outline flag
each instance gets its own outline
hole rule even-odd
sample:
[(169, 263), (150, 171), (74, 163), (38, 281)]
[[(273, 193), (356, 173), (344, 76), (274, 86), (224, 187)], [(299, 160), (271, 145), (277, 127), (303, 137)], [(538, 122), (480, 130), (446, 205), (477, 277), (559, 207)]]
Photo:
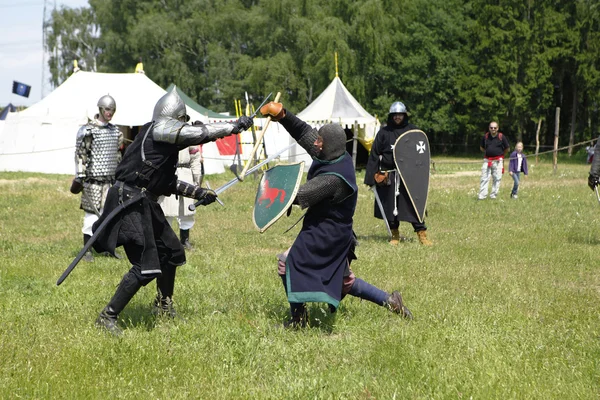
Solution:
[(13, 85), (12, 92), (18, 95), (26, 97), (29, 97), (31, 86), (20, 82), (14, 81), (13, 80)]

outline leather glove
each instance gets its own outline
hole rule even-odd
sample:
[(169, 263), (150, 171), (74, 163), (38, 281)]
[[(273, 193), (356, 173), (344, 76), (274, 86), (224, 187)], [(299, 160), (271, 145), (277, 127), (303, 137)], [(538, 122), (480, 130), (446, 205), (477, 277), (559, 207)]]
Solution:
[(278, 121), (284, 117), (285, 117), (285, 110), (283, 107), (282, 103), (278, 103), (271, 101), (260, 108), (261, 114), (265, 116), (271, 116), (273, 121)]
[(588, 181), (588, 185), (591, 189), (593, 191), (596, 189), (594, 188), (600, 184), (600, 178), (597, 176), (590, 174), (589, 173)]
[(238, 120), (233, 123), (234, 127), (232, 131), (232, 133), (236, 134), (244, 131), (250, 128), (253, 124), (253, 118), (246, 116), (241, 116)]
[(73, 180), (70, 187), (70, 192), (74, 194), (78, 194), (78, 193), (82, 192), (82, 191), (84, 187), (82, 178), (77, 177), (73, 179)]
[(201, 205), (205, 206), (210, 204), (216, 201), (217, 195), (214, 191), (210, 189), (200, 188), (201, 189), (196, 192), (195, 198), (200, 201), (201, 201)]

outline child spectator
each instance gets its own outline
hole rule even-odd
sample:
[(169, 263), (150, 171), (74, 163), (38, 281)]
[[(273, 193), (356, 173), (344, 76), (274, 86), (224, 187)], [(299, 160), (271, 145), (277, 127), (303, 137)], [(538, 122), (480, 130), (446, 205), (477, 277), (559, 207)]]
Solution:
[(528, 173), (527, 158), (522, 154), (523, 148), (523, 142), (518, 142), (515, 147), (515, 151), (512, 152), (510, 156), (509, 167), (509, 175), (513, 178), (514, 184), (511, 193), (511, 199), (517, 199), (519, 195), (517, 195), (520, 178), (520, 173), (523, 172), (527, 177)]

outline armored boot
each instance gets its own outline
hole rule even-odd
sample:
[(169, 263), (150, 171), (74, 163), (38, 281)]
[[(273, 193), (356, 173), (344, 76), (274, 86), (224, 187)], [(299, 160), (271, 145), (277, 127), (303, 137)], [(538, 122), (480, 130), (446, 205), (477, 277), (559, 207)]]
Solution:
[(176, 318), (185, 322), (185, 319), (178, 315), (174, 307), (174, 303), (172, 298), (173, 294), (176, 270), (176, 266), (169, 266), (164, 268), (161, 276), (156, 280), (157, 284), (157, 295), (153, 303), (153, 308), (152, 313), (158, 316), (164, 316), (172, 319)]
[(413, 319), (413, 316), (409, 309), (403, 304), (402, 296), (398, 291), (394, 291), (388, 298), (386, 302), (387, 306), (393, 312), (401, 315), (405, 318), (409, 319)]
[(427, 246), (432, 246), (433, 244), (427, 237), (426, 229), (421, 231), (418, 231), (417, 234), (419, 240), (422, 245)]
[(113, 297), (102, 311), (96, 320), (96, 325), (107, 330), (114, 335), (118, 336), (122, 334), (122, 330), (118, 327), (117, 320), (118, 315), (142, 286), (136, 277), (131, 271), (124, 275)]
[[(84, 261), (89, 262), (93, 262), (94, 260), (93, 254), (91, 249), (89, 249), (85, 254), (83, 258)], [(83, 237), (84, 246), (85, 246), (91, 237), (90, 235), (84, 234)]]
[(186, 230), (180, 229), (180, 240), (186, 251), (194, 250), (189, 240), (189, 230)]
[(392, 234), (392, 239), (388, 242), (393, 245), (398, 245), (399, 242), (403, 242), (409, 240), (404, 235), (400, 234), (398, 229), (393, 229), (391, 230)]

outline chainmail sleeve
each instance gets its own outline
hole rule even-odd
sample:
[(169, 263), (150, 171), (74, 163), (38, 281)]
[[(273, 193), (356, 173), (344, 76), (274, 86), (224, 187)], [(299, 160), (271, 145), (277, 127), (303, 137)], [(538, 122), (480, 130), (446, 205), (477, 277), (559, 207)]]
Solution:
[(352, 188), (336, 175), (325, 174), (323, 175), (319, 175), (308, 181), (299, 188), (296, 199), (301, 208), (307, 208), (329, 199), (333, 203), (340, 202), (353, 193)]
[(319, 154), (319, 150), (313, 145), (318, 136), (318, 131), (300, 119), (290, 112), (286, 110), (285, 117), (278, 121), (282, 124), (282, 125), (297, 142), (300, 146), (304, 148), (311, 157), (315, 157)]

